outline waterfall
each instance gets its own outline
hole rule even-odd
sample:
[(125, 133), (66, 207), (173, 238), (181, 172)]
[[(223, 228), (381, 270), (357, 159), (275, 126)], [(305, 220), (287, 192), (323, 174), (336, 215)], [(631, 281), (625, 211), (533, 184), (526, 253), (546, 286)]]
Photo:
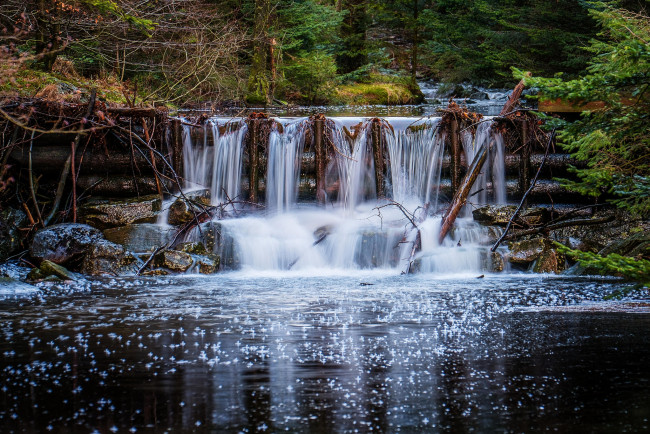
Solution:
[(282, 133), (276, 127), (271, 131), (269, 139), (266, 186), (266, 203), (268, 209), (278, 211), (288, 211), (296, 202), (305, 138), (305, 131), (306, 119), (302, 119), (282, 125)]
[(350, 148), (343, 129), (345, 125), (339, 122), (335, 123), (336, 127), (332, 132), (333, 142), (340, 153), (335, 156), (338, 171), (339, 187), (338, 200), (341, 207), (348, 210), (354, 210), (360, 203), (377, 198), (374, 174), (374, 161), (371, 147), (368, 140), (370, 121), (365, 120), (358, 127), (356, 131), (356, 137)]
[[(468, 130), (461, 133), (461, 141), (467, 160), (468, 166), (472, 162), (477, 152), (484, 144), (488, 145), (493, 139), (495, 143), (488, 155), (482, 170), (472, 188), (467, 202), (473, 206), (482, 205), (490, 203), (499, 204), (506, 204), (505, 159), (505, 148), (502, 135), (498, 132), (492, 129), (492, 122), (484, 122), (479, 124), (474, 135)], [(472, 215), (470, 207), (466, 207), (466, 216)], [(488, 194), (489, 190), (488, 182), (491, 182), (492, 198)]]
[[(360, 118), (335, 118), (327, 121), (323, 140), (329, 157), (324, 184), (327, 202), (325, 207), (303, 205), (296, 207), (301, 176), (312, 170), (304, 151), (310, 120), (302, 119), (271, 119), (266, 156), (266, 172), (262, 178), (266, 199), (266, 212), (252, 211), (207, 223), (187, 233), (186, 240), (204, 241), (207, 247), (221, 257), (222, 266), (231, 269), (256, 270), (328, 270), (384, 269), (396, 272), (407, 270), (441, 273), (473, 273), (485, 269), (486, 248), (480, 245), (486, 237), (485, 230), (471, 220), (471, 207), (467, 207), (465, 217), (458, 219), (452, 234), (439, 245), (437, 239), (441, 221), (438, 200), (442, 186), (441, 178), (446, 135), (438, 128), (441, 119), (390, 118), (382, 120), (382, 136), (388, 170), (385, 179), (385, 193), (400, 206), (377, 197), (374, 160), (371, 138), (371, 120)], [(183, 130), (186, 189), (209, 188), (213, 205), (237, 198), (247, 175), (244, 171), (246, 124), (243, 120), (224, 122), (212, 117), (203, 128), (203, 140), (192, 139), (202, 133), (185, 126)], [(495, 142), (484, 169), (474, 187), (470, 203), (476, 205), (489, 202), (505, 203), (505, 174), (503, 137), (491, 129), (491, 122), (479, 124), (475, 135), (463, 131), (461, 141), (469, 164), (483, 143)]]
[(445, 137), (437, 129), (440, 117), (422, 122), (417, 122), (401, 128), (397, 122), (391, 123), (392, 129), (384, 128), (384, 135), (389, 154), (390, 172), (390, 179), (392, 186), (392, 199), (403, 204), (414, 199), (421, 204), (433, 204), (432, 211), (437, 210), (439, 188)]
[(243, 160), (243, 143), (246, 132), (246, 123), (224, 124), (226, 131), (223, 135), (219, 135), (219, 125), (217, 119), (210, 119), (203, 127), (203, 141), (199, 144), (193, 141), (190, 126), (183, 125), (183, 147), (185, 190), (192, 190), (202, 188), (210, 190), (212, 205), (218, 205), (234, 199), (240, 194), (240, 189)]

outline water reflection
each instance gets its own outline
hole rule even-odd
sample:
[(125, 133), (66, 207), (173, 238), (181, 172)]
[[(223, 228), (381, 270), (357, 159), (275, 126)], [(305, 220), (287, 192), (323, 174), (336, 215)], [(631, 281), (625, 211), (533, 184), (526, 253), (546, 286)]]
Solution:
[[(436, 279), (427, 275), (403, 277), (370, 273), (362, 276), (318, 277), (262, 276), (251, 278), (231, 273), (209, 278), (187, 277), (153, 280), (117, 280), (51, 289), (50, 294), (0, 301), (0, 431), (15, 431), (160, 431), (164, 430), (246, 432), (493, 431), (578, 430), (591, 431), (647, 430), (650, 416), (650, 336), (650, 313), (609, 312), (601, 297), (613, 289), (614, 283), (546, 278), (501, 277)], [(600, 311), (561, 311), (557, 307), (600, 306)], [(361, 287), (359, 281), (375, 283)]]

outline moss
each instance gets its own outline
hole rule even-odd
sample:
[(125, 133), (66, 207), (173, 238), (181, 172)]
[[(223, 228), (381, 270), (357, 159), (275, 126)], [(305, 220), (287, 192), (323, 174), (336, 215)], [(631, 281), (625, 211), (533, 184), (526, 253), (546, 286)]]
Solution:
[(334, 97), (335, 101), (342, 104), (360, 105), (367, 104), (396, 105), (412, 104), (417, 103), (418, 98), (408, 85), (400, 83), (357, 83), (339, 86)]

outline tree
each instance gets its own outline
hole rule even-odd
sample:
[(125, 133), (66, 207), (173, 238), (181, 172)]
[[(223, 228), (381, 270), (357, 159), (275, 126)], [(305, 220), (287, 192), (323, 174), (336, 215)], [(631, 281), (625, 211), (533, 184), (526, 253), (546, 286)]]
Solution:
[(592, 40), (587, 50), (592, 56), (587, 69), (578, 79), (565, 80), (560, 76), (553, 78), (526, 78), (528, 86), (539, 87), (542, 99), (561, 99), (577, 103), (598, 101), (600, 108), (584, 112), (578, 121), (572, 122), (558, 122), (565, 128), (560, 135), (565, 147), (577, 159), (586, 163), (587, 168), (574, 170), (578, 177), (577, 181), (563, 181), (573, 190), (596, 197), (605, 193), (614, 204), (635, 214), (647, 217), (650, 213), (650, 104), (650, 19), (642, 14), (614, 8), (600, 1), (591, 12), (602, 28), (597, 39)]

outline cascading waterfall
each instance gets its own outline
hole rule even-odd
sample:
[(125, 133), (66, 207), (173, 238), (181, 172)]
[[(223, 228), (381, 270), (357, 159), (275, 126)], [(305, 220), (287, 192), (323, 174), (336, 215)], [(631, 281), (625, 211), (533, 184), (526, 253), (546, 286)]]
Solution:
[(270, 132), (269, 141), (266, 186), (266, 205), (269, 210), (280, 211), (288, 211), (296, 202), (300, 177), (300, 170), (304, 147), (306, 119), (300, 119), (282, 124), (282, 133), (276, 128)]
[[(338, 190), (338, 201), (328, 201), (325, 208), (304, 206), (295, 209), (307, 123), (306, 119), (276, 121), (282, 126), (270, 132), (267, 152), (265, 186), (267, 212), (248, 213), (242, 216), (207, 223), (191, 232), (187, 239), (198, 241), (218, 225), (214, 252), (221, 255), (223, 264), (234, 269), (257, 270), (320, 270), (376, 268), (398, 271), (410, 270), (423, 272), (452, 273), (478, 272), (484, 269), (487, 249), (481, 246), (486, 229), (475, 224), (470, 218), (458, 219), (452, 234), (440, 245), (437, 240), (441, 219), (438, 205), (445, 138), (437, 127), (441, 119), (388, 119), (383, 131), (389, 169), (385, 192), (404, 208), (384, 199), (378, 200), (375, 185), (374, 162), (370, 136), (371, 121), (355, 118), (338, 118), (327, 134), (327, 145), (336, 147), (328, 171), (335, 175), (327, 179), (326, 191)], [(206, 128), (215, 144), (211, 147), (208, 139), (198, 146), (191, 143), (189, 129), (186, 135), (186, 175), (189, 187), (208, 186), (217, 204), (226, 197), (237, 197), (242, 181), (242, 163), (246, 125), (241, 121), (237, 130), (219, 135), (217, 120), (212, 120)], [(472, 161), (476, 149), (489, 140), (495, 140), (494, 150), (475, 189), (484, 189), (473, 198), (474, 204), (484, 203), (490, 198), (499, 203), (505, 202), (503, 139), (491, 130), (489, 122), (478, 126), (476, 135), (463, 135), (462, 140), (468, 163)], [(344, 127), (354, 130), (354, 140), (349, 139)], [(492, 182), (493, 195), (487, 196), (488, 179)]]
[(189, 190), (204, 188), (210, 191), (212, 204), (217, 205), (232, 201), (239, 196), (243, 163), (243, 146), (247, 128), (245, 123), (225, 124), (226, 133), (219, 135), (219, 124), (217, 119), (211, 119), (204, 125), (203, 144), (193, 143), (190, 127), (185, 124), (183, 130), (183, 148), (185, 188)]
[(444, 147), (445, 136), (438, 131), (439, 117), (425, 121), (402, 125), (396, 121), (388, 120), (392, 126), (392, 130), (384, 127), (384, 135), (390, 158), (390, 169), (392, 189), (392, 197), (395, 202), (406, 203), (414, 199), (423, 204), (430, 204), (433, 212), (437, 211), (437, 205)]
[(368, 142), (368, 130), (371, 122), (365, 120), (358, 128), (356, 138), (352, 144), (351, 151), (343, 132), (343, 124), (338, 122), (333, 133), (334, 142), (342, 155), (336, 155), (339, 180), (339, 189), (338, 200), (341, 207), (348, 210), (354, 210), (359, 204), (376, 198), (376, 187), (374, 183), (374, 166), (373, 155)]
[[(492, 130), (492, 122), (484, 122), (479, 124), (474, 135), (468, 131), (464, 131), (461, 135), (461, 140), (468, 164), (471, 164), (477, 152), (484, 144), (488, 145), (494, 139), (494, 145), (488, 154), (487, 159), (480, 174), (473, 186), (468, 201), (472, 206), (481, 205), (490, 203), (488, 193), (488, 182), (491, 182), (493, 197), (491, 203), (500, 204), (506, 204), (505, 161), (505, 148), (503, 138), (500, 133)], [(470, 207), (466, 207), (466, 212), (470, 212)]]

